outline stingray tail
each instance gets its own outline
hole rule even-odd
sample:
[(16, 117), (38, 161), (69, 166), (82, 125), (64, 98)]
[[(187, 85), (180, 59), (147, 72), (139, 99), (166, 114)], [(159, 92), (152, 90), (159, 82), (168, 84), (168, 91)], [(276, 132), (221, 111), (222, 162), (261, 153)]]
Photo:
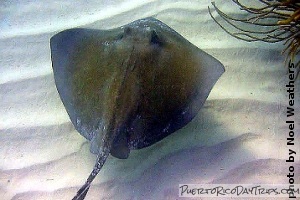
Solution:
[(90, 187), (90, 183), (86, 182), (78, 191), (76, 195), (72, 200), (83, 200), (85, 197)]
[(98, 154), (97, 157), (96, 163), (86, 182), (78, 191), (76, 195), (72, 200), (83, 200), (85, 197), (89, 189), (92, 182), (97, 175), (100, 171), (106, 160), (109, 154), (109, 152), (108, 148), (106, 148)]

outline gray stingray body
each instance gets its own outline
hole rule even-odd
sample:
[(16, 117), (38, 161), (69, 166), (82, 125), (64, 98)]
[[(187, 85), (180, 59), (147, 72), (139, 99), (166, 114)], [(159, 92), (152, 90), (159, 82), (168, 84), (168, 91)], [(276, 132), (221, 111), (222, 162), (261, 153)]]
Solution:
[(96, 30), (79, 28), (62, 31), (51, 38), (51, 54), (55, 81), (59, 94), (71, 120), (77, 131), (91, 142), (91, 152), (98, 154), (94, 169), (84, 185), (73, 199), (84, 199), (91, 183), (100, 170), (109, 154), (119, 158), (128, 158), (131, 149), (139, 149), (153, 144), (186, 125), (198, 112), (207, 98), (213, 86), (224, 71), (223, 65), (214, 58), (196, 47), (168, 26), (160, 21), (153, 18), (142, 19), (112, 30)]

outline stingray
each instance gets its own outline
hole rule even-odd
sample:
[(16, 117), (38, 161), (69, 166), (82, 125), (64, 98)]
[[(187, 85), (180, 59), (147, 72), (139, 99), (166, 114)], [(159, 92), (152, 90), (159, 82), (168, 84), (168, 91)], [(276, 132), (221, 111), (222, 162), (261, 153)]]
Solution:
[(101, 30), (78, 28), (63, 31), (53, 36), (50, 41), (52, 63), (56, 87), (72, 123), (78, 132), (91, 142), (90, 152), (97, 154), (95, 166), (84, 184), (73, 199), (84, 199), (92, 182), (104, 164), (109, 154), (117, 158), (124, 159), (129, 156), (130, 150), (144, 148), (157, 142), (184, 126), (193, 119), (203, 105), (214, 85), (224, 71), (224, 67), (220, 62), (191, 43), (171, 28), (159, 20), (152, 18), (144, 18), (112, 30)]

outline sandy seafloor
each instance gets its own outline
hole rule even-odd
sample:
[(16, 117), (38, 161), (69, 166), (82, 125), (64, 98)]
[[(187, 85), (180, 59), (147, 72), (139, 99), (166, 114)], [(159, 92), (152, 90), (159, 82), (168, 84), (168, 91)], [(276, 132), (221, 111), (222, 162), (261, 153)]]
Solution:
[[(215, 24), (208, 14), (207, 7), (211, 1), (136, 0), (120, 1), (93, 0), (88, 3), (82, 0), (50, 1), (42, 1), (7, 1), (0, 2), (0, 172), (0, 200), (28, 200), (71, 199), (86, 179), (92, 168), (96, 157), (89, 152), (89, 144), (73, 127), (58, 95), (54, 82), (50, 57), (49, 38), (61, 30), (78, 26), (105, 29), (121, 26), (137, 19), (152, 16), (167, 24), (197, 46), (212, 55), (223, 63), (226, 70), (213, 89), (203, 108), (191, 123), (180, 130), (154, 145), (144, 149), (132, 152), (127, 160), (121, 160), (110, 156), (94, 182), (86, 198), (87, 200), (106, 199), (178, 199), (178, 184), (185, 183), (206, 184), (210, 183), (223, 184), (264, 183), (287, 184), (288, 165), (285, 160), (289, 157), (286, 142), (288, 135), (286, 108), (288, 101), (286, 89), (287, 75), (283, 57), (280, 53), (283, 48), (282, 44), (248, 43), (230, 37)], [(292, 148), (297, 152), (295, 163), (295, 183), (300, 183), (299, 140), (300, 127), (299, 78), (296, 83), (295, 128), (295, 144)], [(234, 5), (227, 1), (219, 7), (227, 12), (236, 13)]]

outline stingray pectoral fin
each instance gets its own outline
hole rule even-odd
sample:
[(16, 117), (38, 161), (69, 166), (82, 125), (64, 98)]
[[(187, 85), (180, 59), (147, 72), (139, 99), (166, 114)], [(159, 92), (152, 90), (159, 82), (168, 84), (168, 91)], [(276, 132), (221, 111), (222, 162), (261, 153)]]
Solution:
[[(159, 53), (151, 54), (151, 62), (146, 62), (145, 67), (141, 68), (140, 84), (141, 90), (140, 101), (140, 105), (137, 113), (132, 121), (130, 129), (130, 143), (133, 149), (138, 149), (146, 147), (155, 143), (174, 132), (183, 127), (195, 117), (208, 97), (211, 90), (224, 71), (224, 66), (218, 60), (201, 50), (165, 25), (161, 24), (159, 27), (155, 26), (157, 37), (164, 38), (164, 43), (159, 49)], [(155, 62), (155, 67), (152, 66)], [(164, 31), (160, 30), (162, 27)]]
[(77, 131), (87, 139), (92, 140), (96, 131), (101, 130), (102, 118), (103, 112), (107, 106), (105, 99), (107, 95), (107, 89), (110, 87), (113, 76), (123, 61), (118, 57), (123, 57), (122, 53), (114, 53), (114, 59), (110, 56), (112, 45), (104, 45), (107, 41), (111, 41), (114, 36), (118, 34), (119, 30), (113, 31), (106, 31), (77, 28), (63, 31), (53, 36), (50, 41), (51, 49), (51, 57), (55, 83), (61, 99), (72, 122)]
[(126, 136), (125, 131), (117, 136), (116, 137), (113, 143), (113, 145), (110, 152), (112, 156), (117, 157), (115, 158), (125, 159), (129, 157), (130, 151), (128, 143), (128, 138)]
[(200, 78), (199, 84), (202, 86), (201, 91), (205, 98), (203, 99), (206, 99), (215, 84), (220, 77), (225, 71), (225, 69), (222, 63), (210, 55), (205, 52), (201, 50), (199, 50), (195, 55), (196, 62), (199, 67), (201, 70), (199, 71), (200, 73), (198, 77)]

